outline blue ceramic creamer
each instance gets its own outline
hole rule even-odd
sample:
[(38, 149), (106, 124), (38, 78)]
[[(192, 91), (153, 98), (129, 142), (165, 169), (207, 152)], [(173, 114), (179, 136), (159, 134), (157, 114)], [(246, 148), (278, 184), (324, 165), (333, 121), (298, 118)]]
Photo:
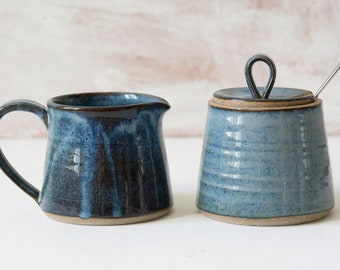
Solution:
[(26, 181), (12, 167), (0, 151), (0, 163), (3, 170), (13, 181), (34, 199), (48, 216), (60, 221), (79, 224), (102, 225), (124, 224), (145, 221), (159, 217), (167, 213), (172, 205), (171, 193), (169, 184), (167, 163), (161, 128), (163, 113), (170, 108), (169, 104), (161, 98), (149, 95), (133, 93), (120, 93), (93, 93), (66, 95), (53, 98), (48, 102), (47, 110), (42, 106), (34, 102), (23, 100), (9, 102), (0, 108), (0, 118), (7, 113), (16, 110), (33, 112), (42, 119), (48, 130), (48, 143), (43, 186), (41, 192)]
[[(325, 217), (334, 206), (333, 190), (331, 170), (323, 119), (322, 102), (319, 98), (315, 98), (310, 91), (288, 88), (272, 88), (275, 80), (275, 66), (271, 59), (262, 55), (256, 55), (249, 60), (246, 66), (246, 73), (248, 88), (237, 88), (220, 90), (214, 93), (214, 97), (209, 102), (206, 130), (202, 154), (197, 202), (197, 207), (209, 217), (225, 222), (250, 225), (288, 225), (308, 222)], [(252, 66), (256, 61), (263, 61), (269, 65), (271, 72), (271, 77), (266, 87), (257, 89), (252, 78), (251, 70)]]

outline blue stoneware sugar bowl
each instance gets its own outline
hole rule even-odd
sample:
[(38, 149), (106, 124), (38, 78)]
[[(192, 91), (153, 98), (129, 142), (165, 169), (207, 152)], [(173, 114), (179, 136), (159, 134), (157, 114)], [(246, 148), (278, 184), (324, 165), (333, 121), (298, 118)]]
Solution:
[[(230, 223), (264, 226), (289, 225), (309, 222), (326, 217), (334, 205), (333, 190), (331, 169), (324, 124), (321, 99), (317, 98), (309, 91), (290, 88), (273, 88), (276, 74), (275, 66), (272, 60), (264, 55), (254, 55), (246, 64), (246, 78), (248, 87), (217, 90), (209, 103), (201, 161), (197, 202), (197, 206), (207, 217)], [(258, 61), (265, 62), (270, 68), (270, 78), (266, 87), (257, 88), (253, 80), (252, 71), (253, 64)]]
[(42, 106), (32, 101), (20, 100), (10, 102), (0, 107), (0, 118), (11, 111), (27, 111), (36, 114), (46, 125), (48, 132), (48, 141), (43, 186), (41, 192), (22, 178), (10, 164), (0, 149), (0, 166), (9, 178), (38, 203), (43, 211), (51, 218), (68, 223), (91, 225), (109, 225), (135, 223), (157, 218), (167, 213), (172, 205), (172, 198), (169, 184), (167, 163), (161, 128), (163, 114), (171, 107), (164, 99), (146, 94), (112, 92), (114, 93), (90, 93), (66, 95), (53, 98), (48, 101), (47, 110)]

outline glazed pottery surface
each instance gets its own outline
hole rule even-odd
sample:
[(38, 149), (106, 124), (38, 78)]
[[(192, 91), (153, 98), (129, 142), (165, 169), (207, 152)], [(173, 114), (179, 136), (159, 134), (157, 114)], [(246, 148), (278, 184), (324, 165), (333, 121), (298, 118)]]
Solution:
[(327, 141), (323, 127), (323, 119), (321, 105), (301, 110), (285, 110), (273, 112), (244, 112), (209, 107), (202, 159), (199, 198), (198, 202), (199, 208), (217, 214), (242, 217), (261, 218), (306, 214), (325, 211), (333, 207), (333, 191), (329, 157), (327, 149)]
[(307, 222), (322, 218), (327, 215), (334, 205), (332, 177), (323, 117), (321, 100), (311, 97), (310, 92), (304, 90), (285, 88), (273, 88), (269, 99), (253, 99), (247, 87), (237, 89), (226, 89), (215, 92), (214, 97), (209, 103), (202, 154), (197, 202), (197, 207), (208, 216), (226, 222), (253, 225), (287, 225)]
[(163, 113), (171, 107), (164, 99), (149, 95), (133, 93), (88, 93), (62, 96), (51, 99), (48, 103), (47, 112), (41, 105), (28, 101), (15, 101), (4, 105), (1, 109), (1, 116), (13, 110), (31, 111), (37, 114), (45, 123), (48, 129), (48, 140), (43, 187), (41, 192), (29, 184), (14, 172), (1, 151), (1, 167), (9, 176), (18, 185), (38, 202), (42, 210), (55, 219), (67, 222), (81, 224), (97, 224), (101, 225), (134, 223), (153, 219), (165, 214), (172, 207), (172, 201), (168, 175), (166, 155), (162, 135), (161, 126)]

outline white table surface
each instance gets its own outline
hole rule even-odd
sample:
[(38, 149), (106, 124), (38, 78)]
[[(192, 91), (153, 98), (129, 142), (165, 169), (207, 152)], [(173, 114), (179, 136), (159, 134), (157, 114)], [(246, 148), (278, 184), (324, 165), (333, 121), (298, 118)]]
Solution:
[[(195, 200), (202, 142), (202, 138), (186, 139), (166, 138), (166, 142), (175, 207), (167, 216), (154, 221), (132, 225), (101, 227), (84, 226), (64, 224), (51, 220), (45, 216), (33, 200), (22, 192), (1, 172), (0, 177), (0, 269), (153, 269), (214, 269), (339, 269), (340, 265), (340, 138), (329, 137), (329, 147), (332, 163), (336, 205), (329, 217), (320, 221), (303, 225), (282, 227), (254, 227), (226, 224), (208, 219), (195, 209)], [(17, 169), (38, 188), (41, 184), (46, 140), (42, 139), (28, 140), (0, 140), (0, 146)]]

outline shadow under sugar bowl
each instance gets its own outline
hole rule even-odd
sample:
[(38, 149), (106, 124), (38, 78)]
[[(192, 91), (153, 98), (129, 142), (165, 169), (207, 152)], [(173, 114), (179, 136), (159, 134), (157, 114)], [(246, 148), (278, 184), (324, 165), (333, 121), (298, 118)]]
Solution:
[(41, 192), (21, 177), (10, 164), (0, 149), (0, 164), (2, 169), (16, 184), (36, 201), (44, 212), (50, 217), (57, 220), (70, 223), (92, 225), (109, 225), (135, 223), (157, 218), (167, 213), (172, 206), (172, 202), (165, 149), (162, 134), (162, 120), (164, 112), (170, 108), (168, 102), (161, 98), (150, 95), (136, 93), (114, 92), (112, 93), (94, 93), (74, 94), (56, 97), (48, 101), (47, 111), (41, 104), (26, 100), (20, 100), (12, 101), (0, 107), (0, 118), (12, 111), (27, 111), (36, 114), (46, 125), (48, 132), (48, 139), (43, 186)]
[[(288, 225), (310, 222), (325, 217), (334, 206), (333, 190), (331, 169), (324, 124), (321, 99), (315, 98), (310, 91), (288, 88), (273, 88), (276, 72), (275, 65), (269, 57), (262, 55), (256, 55), (247, 62), (246, 68), (247, 88), (237, 88), (218, 90), (209, 102), (205, 135), (202, 152), (197, 203), (197, 207), (206, 215), (211, 218), (230, 223), (265, 226)], [(258, 89), (253, 80), (251, 71), (253, 64), (258, 61), (263, 61), (269, 66), (271, 75), (267, 87)]]

